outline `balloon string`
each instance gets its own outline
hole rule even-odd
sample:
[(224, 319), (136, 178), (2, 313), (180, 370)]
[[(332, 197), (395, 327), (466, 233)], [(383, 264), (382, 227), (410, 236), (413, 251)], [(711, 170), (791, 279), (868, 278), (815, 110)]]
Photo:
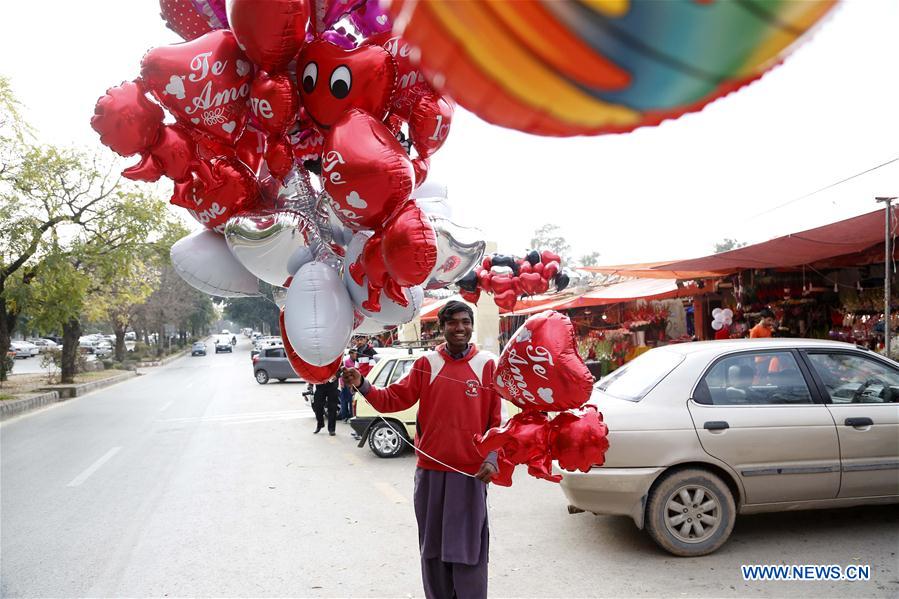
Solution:
[[(386, 424), (397, 436), (401, 441), (409, 446), (418, 453), (422, 454), (431, 460), (467, 477), (476, 478), (476, 476), (460, 470), (430, 455), (414, 445), (414, 444), (406, 439), (406, 435), (395, 429), (391, 423), (385, 419), (382, 415), (378, 414), (378, 418)], [(367, 399), (355, 385), (352, 385), (353, 389), (360, 394), (368, 405), (377, 411), (377, 410)]]

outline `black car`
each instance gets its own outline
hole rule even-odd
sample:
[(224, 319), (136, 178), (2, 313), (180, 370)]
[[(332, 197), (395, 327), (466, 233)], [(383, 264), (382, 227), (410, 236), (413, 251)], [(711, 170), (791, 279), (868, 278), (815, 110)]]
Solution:
[(195, 342), (192, 347), (191, 356), (201, 356), (199, 355), (206, 356), (207, 354), (207, 345), (203, 342)]
[(232, 353), (232, 346), (229, 340), (223, 338), (216, 341), (215, 348), (215, 353), (225, 352)]

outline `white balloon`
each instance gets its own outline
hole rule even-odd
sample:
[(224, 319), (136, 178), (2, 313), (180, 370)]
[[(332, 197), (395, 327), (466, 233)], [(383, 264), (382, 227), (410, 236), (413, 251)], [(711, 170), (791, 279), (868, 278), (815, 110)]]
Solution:
[(721, 321), (715, 320), (711, 323), (712, 328), (717, 331), (723, 328), (725, 326), (724, 325)]
[(732, 318), (728, 317), (723, 320), (724, 324), (729, 326), (731, 325), (733, 321)]
[(721, 308), (714, 308), (711, 313), (713, 318), (718, 319), (719, 315), (723, 312)]
[(726, 308), (722, 310), (722, 312), (726, 319), (731, 319), (734, 315), (733, 311), (728, 308)]
[[(407, 323), (414, 319), (422, 307), (424, 295), (423, 288), (419, 285), (404, 289), (404, 294), (408, 301), (408, 305), (404, 307), (391, 300), (382, 289), (380, 296), (381, 311), (377, 312), (371, 312), (362, 308), (362, 303), (368, 299), (367, 279), (363, 279), (363, 285), (356, 284), (349, 272), (349, 268), (344, 268), (344, 275), (345, 284), (355, 308), (366, 317), (366, 322), (374, 321), (381, 325), (397, 325)], [(355, 235), (347, 248), (345, 263), (350, 265), (356, 261), (371, 233), (367, 232), (360, 232)]]
[(193, 233), (177, 241), (170, 250), (172, 265), (179, 276), (191, 286), (205, 293), (220, 297), (251, 297), (260, 296), (257, 278), (244, 267), (234, 256), (229, 249), (224, 238), (221, 234), (205, 229)]
[(332, 363), (342, 355), (352, 335), (354, 315), (352, 302), (340, 276), (332, 267), (320, 262), (311, 262), (302, 266), (295, 275), (288, 290), (284, 312), (285, 331), (296, 353), (306, 362), (315, 366), (324, 366)]

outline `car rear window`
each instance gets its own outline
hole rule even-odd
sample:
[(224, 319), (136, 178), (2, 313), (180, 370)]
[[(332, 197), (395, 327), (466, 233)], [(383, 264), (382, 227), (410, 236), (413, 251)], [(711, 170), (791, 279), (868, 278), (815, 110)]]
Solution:
[(683, 356), (677, 353), (657, 349), (645, 353), (596, 383), (596, 388), (605, 393), (617, 398), (635, 402), (640, 400), (683, 361)]

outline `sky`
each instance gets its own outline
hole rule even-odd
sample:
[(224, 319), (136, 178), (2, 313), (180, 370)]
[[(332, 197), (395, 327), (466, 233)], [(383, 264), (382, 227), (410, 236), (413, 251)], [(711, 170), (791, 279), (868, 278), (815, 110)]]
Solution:
[[(555, 223), (571, 245), (573, 257), (599, 251), (602, 265), (697, 257), (711, 253), (716, 242), (728, 237), (752, 243), (876, 210), (875, 196), (899, 194), (899, 161), (822, 192), (803, 196), (899, 156), (899, 52), (894, 41), (899, 21), (899, 3), (894, 0), (845, 0), (783, 63), (756, 82), (692, 114), (629, 134), (571, 138), (544, 138), (489, 125), (465, 110), (457, 110), (447, 144), (432, 158), (429, 179), (447, 184), (455, 222), (477, 228), (503, 252), (523, 255), (536, 228)], [(160, 19), (157, 0), (54, 0), (8, 3), (0, 30), (0, 74), (8, 76), (42, 142), (77, 146), (114, 155), (101, 146), (89, 123), (95, 102), (107, 88), (138, 76), (140, 59), (149, 48), (181, 41)]]

